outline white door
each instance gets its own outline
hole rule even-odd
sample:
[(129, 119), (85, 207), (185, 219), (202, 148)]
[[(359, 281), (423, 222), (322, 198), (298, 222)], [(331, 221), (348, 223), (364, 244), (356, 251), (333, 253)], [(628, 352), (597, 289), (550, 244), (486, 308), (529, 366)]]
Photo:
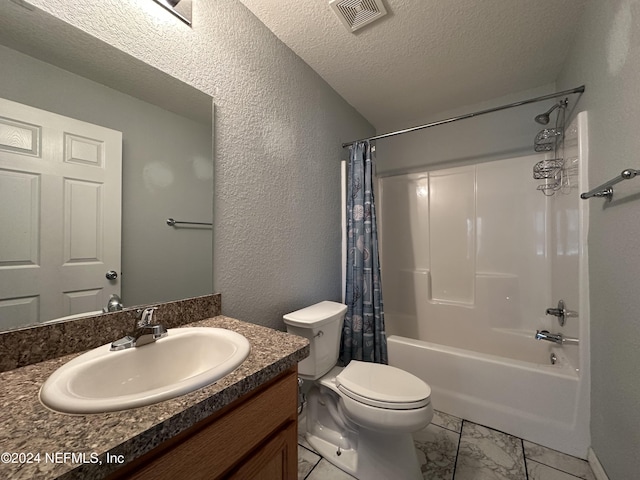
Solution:
[[(122, 133), (6, 100), (0, 98), (0, 330), (33, 324), (68, 315), (103, 309), (111, 294), (120, 294)], [(119, 275), (112, 281), (106, 278), (106, 273), (112, 270)]]

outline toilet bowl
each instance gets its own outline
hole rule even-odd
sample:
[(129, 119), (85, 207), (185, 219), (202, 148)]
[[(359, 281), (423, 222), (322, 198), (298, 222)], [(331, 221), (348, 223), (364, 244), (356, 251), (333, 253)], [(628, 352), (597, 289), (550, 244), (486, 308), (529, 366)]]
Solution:
[(348, 307), (334, 302), (322, 302), (283, 316), (289, 332), (310, 339), (310, 356), (299, 364), (299, 377), (314, 383), (307, 396), (306, 415), (306, 439), (315, 450), (333, 464), (359, 479), (418, 479), (422, 477), (411, 433), (426, 428), (434, 415), (430, 399), (431, 388), (420, 379), (402, 370), (391, 366), (353, 360), (345, 367), (336, 366), (344, 316)]

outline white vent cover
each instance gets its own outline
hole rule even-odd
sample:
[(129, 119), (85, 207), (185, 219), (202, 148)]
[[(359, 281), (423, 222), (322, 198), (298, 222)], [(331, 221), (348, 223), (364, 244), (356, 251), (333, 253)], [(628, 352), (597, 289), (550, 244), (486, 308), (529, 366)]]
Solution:
[(349, 31), (353, 32), (387, 14), (387, 12), (381, 0), (330, 0), (329, 3), (334, 12)]

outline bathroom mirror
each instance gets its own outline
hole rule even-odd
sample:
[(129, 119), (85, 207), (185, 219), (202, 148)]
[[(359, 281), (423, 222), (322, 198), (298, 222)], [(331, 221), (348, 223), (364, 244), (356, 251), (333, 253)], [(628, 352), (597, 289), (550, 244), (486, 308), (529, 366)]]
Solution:
[[(122, 174), (121, 267), (116, 281), (120, 283), (124, 308), (212, 293), (212, 227), (207, 225), (167, 225), (167, 218), (211, 224), (213, 213), (213, 194), (212, 97), (24, 2), (3, 2), (0, 8), (0, 98), (122, 132)], [(0, 331), (35, 325), (10, 304), (0, 282), (0, 308), (4, 301), (6, 309), (0, 309)], [(49, 320), (43, 308), (37, 323)], [(46, 219), (40, 219), (41, 228), (45, 228)], [(107, 304), (86, 309), (99, 310)]]

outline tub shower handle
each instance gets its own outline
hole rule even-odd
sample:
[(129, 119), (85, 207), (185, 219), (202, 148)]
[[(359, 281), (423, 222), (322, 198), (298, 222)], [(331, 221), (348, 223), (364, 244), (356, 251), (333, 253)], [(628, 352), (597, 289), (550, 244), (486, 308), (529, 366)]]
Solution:
[(564, 326), (567, 317), (573, 317), (578, 316), (576, 312), (566, 309), (565, 303), (562, 299), (558, 301), (557, 308), (546, 308), (546, 314), (556, 316), (560, 325), (560, 326)]

